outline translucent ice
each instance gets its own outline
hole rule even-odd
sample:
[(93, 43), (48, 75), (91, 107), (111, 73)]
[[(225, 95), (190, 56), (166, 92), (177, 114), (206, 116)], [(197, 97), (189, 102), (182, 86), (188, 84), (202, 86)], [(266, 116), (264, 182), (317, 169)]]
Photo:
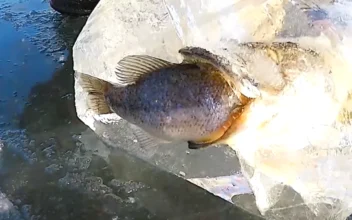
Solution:
[(0, 192), (0, 219), (9, 220), (21, 220), (26, 218), (22, 218), (19, 211), (18, 210), (17, 206), (13, 205), (6, 196), (6, 195)]
[[(272, 99), (259, 98), (254, 102), (255, 106), (248, 111), (249, 118), (245, 119), (240, 132), (232, 137), (230, 145), (236, 152), (239, 162), (234, 154), (227, 153), (229, 149), (217, 148), (187, 154), (185, 145), (178, 145), (171, 148), (161, 147), (148, 152), (139, 146), (125, 122), (115, 115), (95, 115), (88, 109), (86, 101), (87, 93), (82, 89), (78, 74), (75, 83), (75, 100), (78, 117), (101, 137), (110, 146), (120, 148), (135, 156), (178, 175), (181, 171), (193, 183), (229, 201), (234, 199), (233, 195), (249, 194), (248, 185), (254, 194), (257, 206), (261, 213), (270, 219), (322, 219), (330, 216), (336, 219), (344, 219), (352, 212), (351, 181), (349, 167), (352, 156), (350, 148), (350, 117), (351, 103), (345, 102), (351, 89), (352, 66), (349, 62), (352, 43), (347, 8), (351, 4), (343, 1), (321, 7), (329, 13), (333, 26), (317, 31), (310, 26), (306, 15), (284, 0), (254, 0), (220, 1), (214, 0), (194, 1), (172, 0), (156, 1), (124, 1), (102, 0), (93, 12), (79, 36), (73, 48), (74, 70), (112, 82), (116, 82), (114, 71), (119, 60), (130, 54), (146, 54), (174, 62), (182, 61), (177, 51), (184, 46), (197, 46), (207, 49), (232, 61), (236, 60), (236, 46), (238, 42), (255, 41), (277, 41), (279, 35), (282, 41), (295, 40), (299, 43), (323, 55), (333, 80), (333, 86), (325, 86), (330, 83), (320, 74), (304, 73)], [(241, 168), (242, 173), (249, 182), (231, 178)], [(341, 112), (346, 110), (344, 118), (337, 119)], [(264, 70), (263, 66), (257, 66), (256, 72)], [(298, 59), (297, 63), (307, 61)], [(316, 1), (304, 1), (311, 4)], [(272, 120), (269, 116), (278, 117)]]

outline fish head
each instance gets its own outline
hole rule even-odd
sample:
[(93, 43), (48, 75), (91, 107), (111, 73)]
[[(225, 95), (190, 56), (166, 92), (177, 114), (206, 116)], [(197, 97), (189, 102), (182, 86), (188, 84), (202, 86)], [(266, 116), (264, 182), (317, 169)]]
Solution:
[(214, 67), (227, 72), (231, 71), (231, 65), (229, 61), (224, 57), (214, 54), (211, 52), (203, 48), (197, 47), (184, 47), (179, 50), (179, 52), (183, 57), (184, 58), (183, 62), (188, 63), (204, 63), (213, 65)]
[(234, 63), (230, 62), (230, 60), (223, 56), (217, 55), (203, 48), (197, 47), (184, 47), (179, 50), (179, 52), (184, 58), (183, 62), (186, 63), (205, 64), (209, 64), (223, 73), (225, 78), (226, 78), (233, 82), (237, 90), (245, 96), (249, 98), (255, 98), (259, 97), (261, 93), (257, 87), (257, 83), (253, 79), (248, 76), (250, 75), (244, 74), (240, 75), (237, 67), (239, 64), (239, 62)]

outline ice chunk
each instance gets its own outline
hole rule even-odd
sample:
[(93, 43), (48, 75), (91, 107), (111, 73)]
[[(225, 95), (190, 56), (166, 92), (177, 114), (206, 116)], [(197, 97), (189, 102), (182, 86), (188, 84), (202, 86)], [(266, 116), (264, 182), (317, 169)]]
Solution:
[[(249, 171), (243, 169), (243, 174), (247, 177), (255, 195), (257, 206), (262, 214), (273, 213), (277, 210), (306, 204), (314, 214), (307, 219), (345, 219), (352, 213), (351, 200), (351, 174), (348, 167), (352, 159), (352, 154), (350, 141), (351, 123), (350, 119), (351, 109), (346, 103), (350, 102), (350, 94), (352, 90), (352, 64), (348, 53), (351, 49), (351, 37), (346, 34), (343, 40), (337, 40), (329, 35), (315, 38), (301, 38), (297, 39), (301, 44), (313, 48), (322, 55), (329, 74), (325, 74), (321, 71), (302, 71), (297, 79), (291, 82), (272, 100), (264, 96), (255, 100), (248, 109), (241, 117), (245, 117), (233, 138), (229, 143), (236, 151), (240, 159), (242, 167), (250, 167)], [(282, 196), (285, 185), (293, 188), (301, 197), (303, 201), (293, 201), (283, 207), (283, 202), (279, 202)], [(294, 215), (285, 217), (285, 219), (298, 219)], [(340, 113), (346, 112), (347, 118)], [(275, 208), (278, 204), (281, 208)]]
[[(265, 96), (257, 99), (248, 113), (248, 120), (244, 120), (241, 131), (232, 137), (230, 145), (236, 152), (240, 162), (231, 149), (223, 147), (206, 149), (188, 154), (185, 145), (158, 148), (153, 151), (147, 151), (139, 147), (132, 133), (124, 121), (114, 114), (96, 116), (88, 109), (86, 101), (87, 93), (82, 89), (78, 74), (75, 83), (75, 100), (78, 117), (101, 137), (109, 146), (122, 149), (176, 175), (181, 171), (187, 175), (181, 177), (229, 201), (233, 201), (235, 195), (254, 193), (256, 204), (261, 213), (270, 219), (322, 219), (328, 217), (344, 219), (352, 212), (351, 181), (348, 165), (352, 159), (349, 117), (336, 118), (344, 112), (350, 117), (351, 109), (346, 101), (351, 88), (352, 66), (349, 61), (352, 46), (348, 20), (344, 20), (343, 28), (330, 31), (323, 28), (313, 39), (307, 16), (299, 10), (285, 10), (288, 0), (228, 0), (224, 1), (210, 0), (195, 1), (173, 0), (156, 1), (123, 0), (125, 1), (101, 0), (88, 19), (73, 48), (74, 70), (79, 73), (85, 73), (112, 82), (116, 82), (114, 71), (119, 60), (130, 54), (146, 54), (175, 62), (181, 61), (177, 51), (184, 46), (198, 46), (209, 50), (216, 54), (224, 56), (232, 62), (237, 61), (236, 52), (238, 42), (251, 41), (278, 41), (276, 34), (280, 33), (281, 41), (297, 40), (300, 45), (318, 52), (324, 59), (324, 74), (314, 73), (303, 73), (269, 101)], [(257, 68), (250, 70), (260, 74), (273, 72), (280, 73), (280, 69), (268, 68), (267, 63), (258, 62)], [(337, 15), (336, 10), (345, 15), (347, 10), (338, 10), (339, 4), (341, 9), (350, 5), (337, 3), (332, 7), (323, 8), (330, 14)], [(62, 179), (62, 185), (80, 185), (67, 176)], [(280, 79), (274, 78), (275, 82), (269, 80), (261, 82), (284, 85)], [(244, 179), (232, 175), (241, 169)], [(308, 62), (302, 58), (297, 64)], [(103, 154), (110, 154), (109, 150), (104, 150)], [(330, 16), (336, 23), (336, 17)], [(332, 86), (327, 79), (332, 79)], [(269, 116), (275, 116), (271, 121)], [(292, 39), (287, 36), (300, 38)]]

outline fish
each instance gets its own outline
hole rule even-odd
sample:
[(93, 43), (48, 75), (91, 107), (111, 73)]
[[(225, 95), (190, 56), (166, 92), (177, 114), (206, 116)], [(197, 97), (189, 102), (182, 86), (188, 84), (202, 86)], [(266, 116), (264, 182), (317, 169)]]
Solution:
[[(129, 55), (119, 61), (116, 68), (116, 84), (80, 72), (81, 85), (88, 94), (88, 107), (97, 114), (107, 114), (114, 113), (128, 122), (141, 146), (145, 148), (152, 148), (162, 144), (174, 143), (180, 141), (188, 142), (190, 149), (197, 149), (203, 144), (212, 143), (221, 137), (241, 111), (253, 98), (247, 96), (255, 97), (255, 86), (241, 76), (224, 71), (226, 68), (221, 67), (226, 61), (220, 61), (208, 51), (201, 48), (188, 47), (178, 50), (184, 57), (184, 61), (180, 63), (174, 63), (155, 57), (147, 55)], [(246, 92), (241, 92), (242, 88), (246, 88)]]
[[(351, 80), (352, 70), (348, 55), (340, 53), (328, 40), (326, 36), (318, 37), (301, 37), (289, 43), (279, 42), (273, 44), (255, 43), (249, 47), (253, 55), (257, 54), (264, 59), (276, 61), (279, 71), (274, 74), (282, 77), (284, 84), (278, 89), (278, 93), (268, 90), (249, 104), (245, 108), (222, 137), (217, 143), (226, 145), (235, 151), (242, 164), (250, 168), (251, 172), (244, 173), (250, 181), (255, 178), (254, 174), (262, 174), (278, 182), (300, 189), (302, 176), (306, 176), (307, 172), (314, 171), (319, 168), (321, 163), (326, 160), (326, 156), (318, 154), (327, 151), (331, 152), (341, 148), (345, 141), (342, 137), (345, 130), (340, 128), (338, 124), (340, 110), (349, 106), (351, 102), (346, 103), (350, 98), (348, 93), (352, 86)], [(262, 66), (258, 60), (245, 57), (249, 68), (255, 69), (256, 65)], [(266, 85), (258, 82), (259, 89), (267, 86), (272, 87), (270, 83)], [(275, 53), (268, 52), (273, 49)], [(342, 49), (346, 45), (340, 45)], [(263, 74), (259, 70), (257, 74)]]
[[(332, 156), (336, 155), (347, 156), (340, 153), (344, 147), (338, 145), (347, 141), (340, 139), (342, 132), (334, 127), (341, 109), (352, 108), (351, 96), (347, 95), (352, 86), (351, 79), (352, 74), (349, 56), (342, 57), (339, 51), (330, 44), (330, 40), (323, 36), (318, 37), (301, 37), (289, 40), (285, 39), (279, 42), (266, 43), (262, 42), (249, 42), (232, 46), (230, 51), (235, 52), (241, 57), (245, 65), (240, 68), (246, 69), (262, 94), (256, 98), (245, 107), (220, 139), (212, 144), (217, 145), (223, 145), (234, 150), (240, 162), (243, 174), (251, 185), (258, 183), (258, 179), (265, 176), (259, 183), (263, 183), (267, 180), (275, 185), (273, 189), (281, 183), (296, 188), (298, 193), (311, 192), (305, 187), (301, 191), (302, 183), (309, 183), (310, 189), (317, 189), (315, 178), (305, 178), (310, 172), (314, 174), (327, 159), (326, 155)], [(220, 181), (217, 185), (217, 189), (229, 189), (229, 184)], [(260, 192), (253, 190), (256, 197)], [(230, 186), (229, 192), (236, 191)], [(345, 100), (351, 100), (346, 104)]]
[[(281, 98), (284, 90), (294, 85), (296, 80), (305, 72), (321, 72), (321, 74), (330, 75), (330, 66), (326, 64), (324, 56), (314, 48), (310, 48), (309, 44), (301, 45), (297, 42), (284, 39), (273, 42), (246, 42), (237, 44), (231, 47), (230, 53), (235, 53), (241, 60), (241, 67), (247, 75), (246, 77), (251, 84), (256, 86), (260, 93), (260, 97), (253, 98), (231, 122), (231, 124), (224, 134), (217, 140), (211, 143), (203, 143), (201, 147), (198, 145), (197, 149), (218, 145), (231, 145), (233, 137), (240, 133), (248, 123), (256, 118), (265, 118), (263, 108), (263, 116), (257, 115), (252, 115), (252, 108), (258, 103), (264, 102), (268, 107), (276, 105), (277, 100)], [(261, 126), (265, 127), (266, 123), (270, 124), (271, 116), (263, 122)]]
[[(261, 100), (263, 95), (270, 98), (274, 103), (276, 97), (280, 96), (280, 94), (285, 87), (293, 83), (300, 74), (305, 71), (313, 71), (319, 69), (328, 71), (328, 67), (324, 64), (324, 58), (315, 50), (309, 47), (303, 47), (298, 43), (284, 40), (275, 42), (253, 42), (237, 43), (230, 47), (229, 56), (238, 58), (232, 63), (225, 56), (221, 56), (210, 52), (202, 48), (196, 47), (186, 47), (179, 50), (184, 58), (183, 63), (203, 65), (210, 65), (217, 68), (220, 72), (225, 73), (225, 77), (234, 84), (237, 90), (233, 90), (237, 97), (242, 96), (248, 99), (242, 102), (240, 109), (232, 112), (231, 119), (226, 121), (226, 125), (219, 135), (206, 141), (188, 141), (188, 149), (203, 149), (211, 146), (228, 145), (228, 140), (237, 132), (237, 128), (248, 119), (245, 117), (247, 110), (252, 104), (257, 99)], [(229, 51), (228, 47), (223, 50)], [(242, 75), (237, 73), (242, 72)]]

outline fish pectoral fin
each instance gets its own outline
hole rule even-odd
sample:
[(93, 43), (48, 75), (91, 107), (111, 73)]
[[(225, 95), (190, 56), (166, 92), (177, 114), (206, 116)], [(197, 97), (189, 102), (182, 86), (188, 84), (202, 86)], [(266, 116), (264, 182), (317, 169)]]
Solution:
[(195, 143), (190, 141), (186, 142), (188, 143), (188, 149), (196, 150), (199, 149), (208, 147), (212, 145), (216, 145), (213, 143)]
[(261, 96), (261, 93), (257, 86), (256, 86), (249, 80), (244, 78), (239, 80), (240, 81), (238, 87), (240, 92), (245, 96), (252, 99), (257, 98)]
[(81, 85), (83, 89), (87, 92), (88, 92), (88, 98), (87, 96), (88, 107), (98, 114), (105, 114), (112, 113), (112, 112), (106, 101), (105, 96), (106, 91), (110, 88), (111, 84), (105, 81), (95, 77), (85, 74), (81, 73), (80, 75)]
[(155, 71), (175, 64), (155, 57), (147, 55), (131, 55), (125, 57), (121, 60), (118, 63), (115, 74), (116, 74), (119, 85), (129, 85), (135, 83), (138, 79), (144, 75), (149, 74)]
[(171, 143), (167, 141), (159, 139), (159, 138), (153, 136), (137, 126), (131, 124), (131, 127), (133, 132), (142, 148), (148, 151), (149, 149), (154, 151), (160, 144), (161, 144)]

